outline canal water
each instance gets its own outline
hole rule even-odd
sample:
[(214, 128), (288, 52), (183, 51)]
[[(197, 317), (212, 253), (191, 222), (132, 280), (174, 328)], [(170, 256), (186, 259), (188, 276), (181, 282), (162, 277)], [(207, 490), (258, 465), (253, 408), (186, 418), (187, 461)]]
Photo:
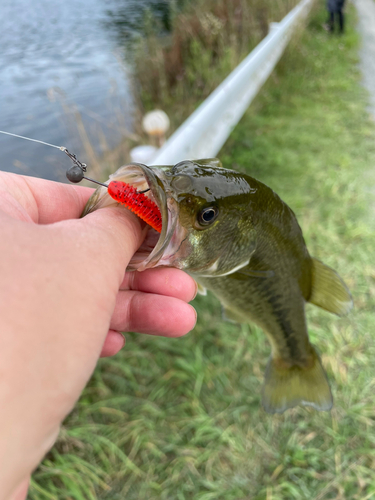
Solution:
[[(48, 0), (0, 0), (0, 16), (2, 27), (0, 31), (0, 130), (39, 139), (53, 144), (62, 145), (84, 157), (82, 138), (78, 133), (77, 124), (83, 128), (99, 154), (105, 145), (114, 147), (126, 129), (131, 129), (133, 101), (129, 75), (132, 42), (136, 36), (141, 36), (146, 9), (150, 9), (159, 21), (167, 25), (169, 0), (63, 0), (55, 2)], [(64, 154), (55, 149), (0, 134), (0, 170), (22, 173), (48, 179), (63, 180), (69, 163)]]

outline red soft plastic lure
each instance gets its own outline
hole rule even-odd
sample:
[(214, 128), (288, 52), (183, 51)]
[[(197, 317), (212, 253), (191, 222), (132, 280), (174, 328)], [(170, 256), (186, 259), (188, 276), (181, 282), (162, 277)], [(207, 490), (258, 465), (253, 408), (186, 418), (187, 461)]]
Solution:
[(124, 205), (157, 231), (160, 233), (162, 228), (162, 220), (160, 211), (155, 203), (142, 193), (139, 193), (133, 186), (121, 181), (111, 181), (108, 186), (108, 192), (111, 197), (118, 202)]

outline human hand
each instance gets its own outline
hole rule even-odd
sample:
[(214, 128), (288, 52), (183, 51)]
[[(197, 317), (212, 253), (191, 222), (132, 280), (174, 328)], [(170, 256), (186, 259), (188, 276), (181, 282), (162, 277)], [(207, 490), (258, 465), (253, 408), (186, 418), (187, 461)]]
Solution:
[(0, 172), (0, 274), (0, 365), (2, 374), (0, 388), (0, 499), (24, 500), (27, 490), (26, 479), (55, 441), (62, 421), (71, 410), (92, 373), (99, 355), (111, 355), (119, 351), (125, 342), (119, 331), (130, 331), (175, 337), (185, 334), (194, 327), (196, 316), (194, 309), (186, 303), (196, 295), (196, 283), (182, 271), (169, 268), (150, 270), (139, 273), (125, 273), (126, 266), (140, 244), (144, 233), (140, 220), (129, 211), (107, 208), (78, 219), (93, 189), (67, 185)]

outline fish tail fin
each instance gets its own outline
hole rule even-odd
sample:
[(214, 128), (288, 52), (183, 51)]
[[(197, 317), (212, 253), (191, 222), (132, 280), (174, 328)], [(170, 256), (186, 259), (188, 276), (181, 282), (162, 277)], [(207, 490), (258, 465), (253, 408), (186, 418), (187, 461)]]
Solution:
[(312, 258), (312, 282), (311, 293), (309, 301), (315, 305), (340, 316), (347, 314), (353, 306), (353, 301), (350, 293), (344, 282), (334, 270), (315, 258)]
[(311, 345), (311, 354), (308, 366), (304, 367), (297, 366), (287, 367), (283, 366), (282, 360), (270, 358), (266, 369), (262, 403), (265, 410), (269, 413), (280, 413), (299, 404), (304, 405), (311, 406), (317, 410), (323, 411), (327, 411), (331, 409), (333, 403), (332, 396), (325, 372), (323, 368), (319, 356), (315, 350)]

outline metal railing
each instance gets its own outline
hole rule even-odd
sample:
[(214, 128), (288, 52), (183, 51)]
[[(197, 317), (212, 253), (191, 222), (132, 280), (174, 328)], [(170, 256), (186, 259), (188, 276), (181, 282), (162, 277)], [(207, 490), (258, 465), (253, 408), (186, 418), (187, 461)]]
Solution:
[(299, 24), (308, 14), (314, 0), (303, 0), (279, 23), (271, 23), (269, 33), (257, 46), (173, 134), (160, 149), (150, 164), (154, 165), (175, 164), (182, 160), (215, 157), (242, 116), (258, 92), (273, 70), (280, 58), (293, 32)]

